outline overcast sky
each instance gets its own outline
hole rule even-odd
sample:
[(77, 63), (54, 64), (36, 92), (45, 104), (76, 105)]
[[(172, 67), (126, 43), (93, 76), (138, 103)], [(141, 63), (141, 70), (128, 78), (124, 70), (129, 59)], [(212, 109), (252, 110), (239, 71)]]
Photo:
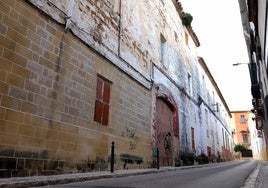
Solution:
[(248, 56), (241, 22), (241, 18), (238, 0), (180, 0), (184, 11), (189, 13), (193, 16), (192, 27), (202, 45), (198, 48), (198, 56), (203, 57), (225, 99), (228, 106), (231, 111), (240, 110), (249, 110), (252, 108), (251, 99), (252, 99), (250, 89), (250, 79), (247, 64), (243, 64), (239, 66), (233, 66), (232, 63), (248, 63)]

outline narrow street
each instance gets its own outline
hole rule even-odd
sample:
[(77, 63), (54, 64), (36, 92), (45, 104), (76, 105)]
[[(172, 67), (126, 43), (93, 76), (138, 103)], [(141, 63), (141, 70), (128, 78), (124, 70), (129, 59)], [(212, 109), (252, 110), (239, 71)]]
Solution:
[(211, 166), (197, 168), (181, 169), (181, 170), (145, 175), (132, 176), (121, 178), (117, 178), (105, 179), (76, 183), (63, 185), (47, 186), (48, 187), (78, 187), (101, 188), (150, 188), (152, 187), (157, 188), (161, 188), (165, 187), (170, 188), (177, 188), (181, 187), (186, 188), (210, 188), (214, 187), (221, 188), (239, 188), (243, 186), (246, 179), (256, 166), (256, 161), (237, 161), (235, 162), (218, 164)]

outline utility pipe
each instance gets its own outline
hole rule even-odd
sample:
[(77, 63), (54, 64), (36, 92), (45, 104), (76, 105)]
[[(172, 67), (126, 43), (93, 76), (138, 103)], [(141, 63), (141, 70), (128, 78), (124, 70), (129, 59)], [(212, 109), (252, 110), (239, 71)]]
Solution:
[(74, 1), (75, 0), (69, 0), (69, 3), (67, 15), (65, 28), (65, 32), (67, 32), (71, 23), (71, 19), (73, 11)]
[(247, 47), (249, 58), (250, 59), (251, 59), (250, 54), (251, 54), (250, 49), (250, 30), (249, 26), (250, 28), (249, 22), (248, 15), (247, 0), (238, 0), (240, 9), (241, 18), (243, 29), (243, 31)]

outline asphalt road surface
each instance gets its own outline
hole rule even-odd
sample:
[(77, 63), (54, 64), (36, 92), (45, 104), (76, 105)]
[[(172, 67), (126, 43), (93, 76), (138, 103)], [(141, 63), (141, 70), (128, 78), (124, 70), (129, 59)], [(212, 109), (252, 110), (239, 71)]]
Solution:
[(101, 188), (239, 188), (244, 185), (245, 181), (249, 175), (255, 168), (257, 164), (256, 161), (247, 160), (249, 161), (239, 161), (228, 163), (221, 163), (216, 165), (198, 168), (180, 169), (175, 171), (171, 171), (152, 174), (132, 176), (120, 178), (103, 179), (62, 185), (46, 186), (49, 187), (74, 187)]

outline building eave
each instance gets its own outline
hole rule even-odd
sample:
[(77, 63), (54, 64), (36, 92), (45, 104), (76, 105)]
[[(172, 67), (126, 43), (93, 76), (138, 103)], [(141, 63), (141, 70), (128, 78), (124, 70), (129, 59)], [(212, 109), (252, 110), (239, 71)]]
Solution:
[[(191, 25), (187, 26), (185, 26), (189, 33), (197, 48), (198, 47), (200, 46), (200, 44), (199, 40)], [(183, 19), (184, 15), (185, 17), (185, 11), (184, 13), (183, 8), (181, 2), (178, 0), (173, 0), (173, 2), (181, 19)]]
[(232, 117), (230, 110), (220, 90), (212, 75), (205, 62), (203, 58), (202, 57), (198, 57), (198, 61), (201, 66), (206, 73), (211, 82), (215, 89), (223, 104), (230, 118), (231, 117)]

